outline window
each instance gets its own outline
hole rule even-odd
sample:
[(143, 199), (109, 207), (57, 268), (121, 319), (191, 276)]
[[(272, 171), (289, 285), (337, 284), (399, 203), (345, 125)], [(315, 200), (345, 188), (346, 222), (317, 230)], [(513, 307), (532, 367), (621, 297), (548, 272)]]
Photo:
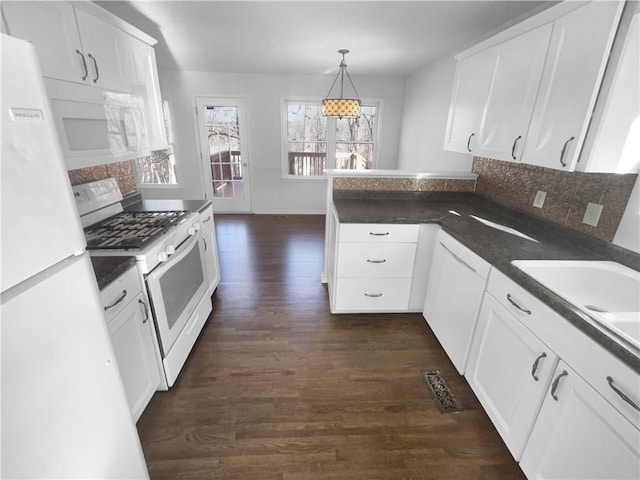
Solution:
[(343, 119), (327, 118), (322, 115), (322, 106), (320, 101), (301, 101), (285, 100), (283, 110), (284, 147), (284, 165), (283, 170), (288, 177), (322, 177), (324, 168), (357, 169), (371, 169), (374, 165), (378, 121), (377, 116), (378, 106), (373, 104), (362, 104), (361, 117), (357, 119)]
[(151, 155), (136, 159), (135, 162), (138, 184), (167, 185), (173, 185), (177, 184), (175, 158), (173, 150), (173, 131), (170, 119), (170, 115), (169, 106), (167, 101), (163, 101), (163, 114), (167, 138), (168, 148), (164, 150), (152, 151)]

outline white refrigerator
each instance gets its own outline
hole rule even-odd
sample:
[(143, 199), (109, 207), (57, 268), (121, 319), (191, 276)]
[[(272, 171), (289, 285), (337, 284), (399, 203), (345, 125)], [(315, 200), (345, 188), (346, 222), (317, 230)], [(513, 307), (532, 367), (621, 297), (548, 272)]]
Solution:
[(0, 478), (149, 478), (135, 424), (131, 416), (115, 360), (97, 287), (52, 118), (35, 49), (32, 44), (1, 34), (1, 162), (0, 285), (1, 411)]

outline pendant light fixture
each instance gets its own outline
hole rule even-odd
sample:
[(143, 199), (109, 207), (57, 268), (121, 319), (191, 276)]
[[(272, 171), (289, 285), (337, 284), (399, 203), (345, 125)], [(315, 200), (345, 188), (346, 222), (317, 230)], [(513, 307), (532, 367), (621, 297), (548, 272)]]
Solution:
[[(349, 118), (359, 118), (361, 102), (346, 67), (345, 56), (350, 50), (342, 49), (338, 51), (342, 56), (342, 60), (339, 66), (340, 70), (334, 80), (326, 97), (323, 101), (323, 115), (328, 117)], [(344, 80), (345, 74), (357, 98), (344, 98)], [(340, 98), (330, 98), (331, 93), (338, 79), (340, 77)]]

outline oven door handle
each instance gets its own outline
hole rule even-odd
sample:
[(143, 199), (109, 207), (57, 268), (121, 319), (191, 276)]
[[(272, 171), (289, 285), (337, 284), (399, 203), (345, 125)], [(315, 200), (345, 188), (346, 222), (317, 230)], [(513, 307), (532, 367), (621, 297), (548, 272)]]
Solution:
[(171, 268), (173, 264), (179, 262), (192, 251), (194, 247), (198, 248), (198, 241), (200, 237), (200, 231), (195, 231), (197, 232), (187, 240), (181, 244), (176, 253), (170, 256), (168, 260), (162, 263), (148, 275), (154, 279), (163, 275), (165, 271)]

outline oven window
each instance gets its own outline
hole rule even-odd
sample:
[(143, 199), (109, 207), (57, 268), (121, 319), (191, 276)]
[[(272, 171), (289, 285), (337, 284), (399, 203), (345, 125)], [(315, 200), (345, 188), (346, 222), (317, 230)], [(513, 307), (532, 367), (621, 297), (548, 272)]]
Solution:
[(160, 286), (167, 318), (168, 327), (171, 329), (179, 318), (190, 301), (203, 283), (203, 272), (199, 248), (196, 247), (178, 263), (168, 270), (160, 279)]

